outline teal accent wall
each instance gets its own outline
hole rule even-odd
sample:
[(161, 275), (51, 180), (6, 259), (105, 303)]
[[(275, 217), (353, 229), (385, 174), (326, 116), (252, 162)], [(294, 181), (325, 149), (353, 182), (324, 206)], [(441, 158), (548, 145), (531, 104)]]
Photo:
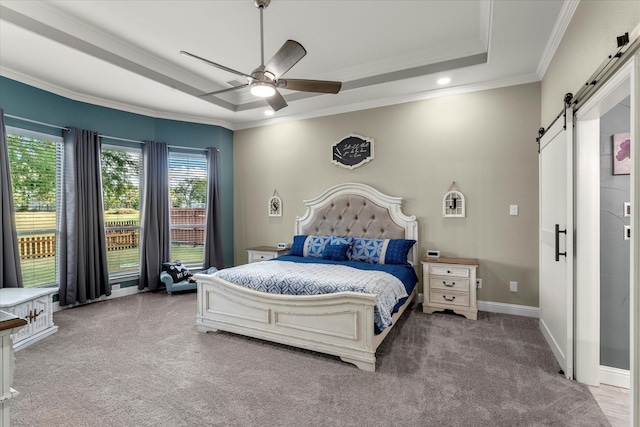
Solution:
[[(7, 114), (62, 127), (74, 127), (91, 130), (109, 136), (140, 141), (148, 140), (167, 143), (172, 146), (199, 148), (217, 147), (220, 151), (219, 177), (220, 181), (224, 258), (225, 267), (232, 266), (234, 258), (233, 237), (233, 131), (219, 126), (156, 118), (95, 105), (70, 99), (0, 76), (0, 107)], [(5, 125), (61, 136), (62, 130), (5, 117)], [(132, 145), (112, 140), (104, 140), (110, 144)]]

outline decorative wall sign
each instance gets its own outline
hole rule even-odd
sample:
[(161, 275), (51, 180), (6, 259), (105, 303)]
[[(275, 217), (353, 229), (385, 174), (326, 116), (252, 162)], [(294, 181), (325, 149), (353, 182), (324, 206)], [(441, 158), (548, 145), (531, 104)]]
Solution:
[(454, 180), (449, 188), (449, 190), (443, 197), (443, 217), (466, 217), (466, 207), (465, 196), (459, 191), (452, 189), (457, 187)]
[(613, 174), (616, 175), (630, 174), (631, 165), (630, 156), (630, 133), (613, 134)]
[(370, 161), (374, 158), (374, 139), (365, 137), (355, 134), (351, 134), (332, 145), (332, 163), (346, 168), (353, 169)]
[(274, 189), (274, 195), (269, 199), (268, 206), (269, 216), (272, 217), (281, 217), (282, 215), (282, 202), (281, 198), (276, 195), (276, 191)]

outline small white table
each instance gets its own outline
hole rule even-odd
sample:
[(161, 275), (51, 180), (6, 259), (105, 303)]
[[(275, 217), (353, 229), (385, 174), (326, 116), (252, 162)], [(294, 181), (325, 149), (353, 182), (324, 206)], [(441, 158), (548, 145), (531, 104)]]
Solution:
[(54, 333), (58, 330), (58, 326), (53, 324), (52, 309), (52, 295), (58, 291), (57, 287), (49, 288), (4, 288), (0, 289), (0, 310), (10, 313), (27, 321), (27, 325), (18, 330), (12, 336), (14, 350), (19, 350), (28, 346)]
[(269, 260), (288, 253), (290, 249), (288, 248), (284, 249), (280, 249), (276, 247), (268, 246), (260, 246), (247, 249), (248, 255), (248, 263), (250, 263), (262, 261)]
[(18, 392), (10, 387), (13, 379), (14, 363), (14, 350), (11, 343), (11, 334), (15, 332), (26, 325), (26, 321), (8, 313), (0, 311), (0, 427), (9, 427), (10, 423), (10, 401), (17, 396)]
[(0, 310), (0, 427), (9, 427), (10, 418), (9, 413), (12, 399), (18, 395), (18, 392), (11, 388), (11, 383), (13, 380), (13, 369), (14, 363), (13, 348), (11, 344), (11, 334), (14, 334), (27, 323), (25, 320)]

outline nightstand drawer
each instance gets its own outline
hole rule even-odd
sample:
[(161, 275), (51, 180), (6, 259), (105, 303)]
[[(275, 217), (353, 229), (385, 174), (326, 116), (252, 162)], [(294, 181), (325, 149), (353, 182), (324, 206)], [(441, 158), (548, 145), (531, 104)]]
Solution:
[(452, 266), (442, 265), (435, 265), (431, 264), (429, 267), (429, 274), (433, 275), (446, 276), (450, 276), (463, 277), (467, 278), (470, 277), (470, 268)]
[(435, 304), (443, 304), (449, 306), (454, 306), (469, 307), (469, 293), (463, 293), (449, 292), (437, 290), (431, 290), (430, 295), (430, 303)]
[(272, 252), (263, 252), (251, 251), (250, 258), (250, 262), (256, 262), (268, 260), (275, 258), (279, 254)]
[(454, 290), (462, 292), (469, 292), (469, 279), (458, 278), (448, 277), (437, 277), (431, 276), (429, 279), (429, 284), (432, 289), (445, 290)]

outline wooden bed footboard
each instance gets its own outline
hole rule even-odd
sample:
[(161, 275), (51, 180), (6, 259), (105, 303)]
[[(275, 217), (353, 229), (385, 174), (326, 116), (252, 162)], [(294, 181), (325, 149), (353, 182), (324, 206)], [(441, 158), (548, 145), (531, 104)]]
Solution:
[(197, 315), (197, 329), (202, 332), (222, 330), (338, 356), (344, 361), (355, 364), (359, 369), (375, 372), (375, 350), (379, 343), (374, 334), (374, 311), (375, 295), (352, 292), (304, 296), (294, 296), (264, 293), (239, 286), (214, 276), (196, 273), (198, 306)]

